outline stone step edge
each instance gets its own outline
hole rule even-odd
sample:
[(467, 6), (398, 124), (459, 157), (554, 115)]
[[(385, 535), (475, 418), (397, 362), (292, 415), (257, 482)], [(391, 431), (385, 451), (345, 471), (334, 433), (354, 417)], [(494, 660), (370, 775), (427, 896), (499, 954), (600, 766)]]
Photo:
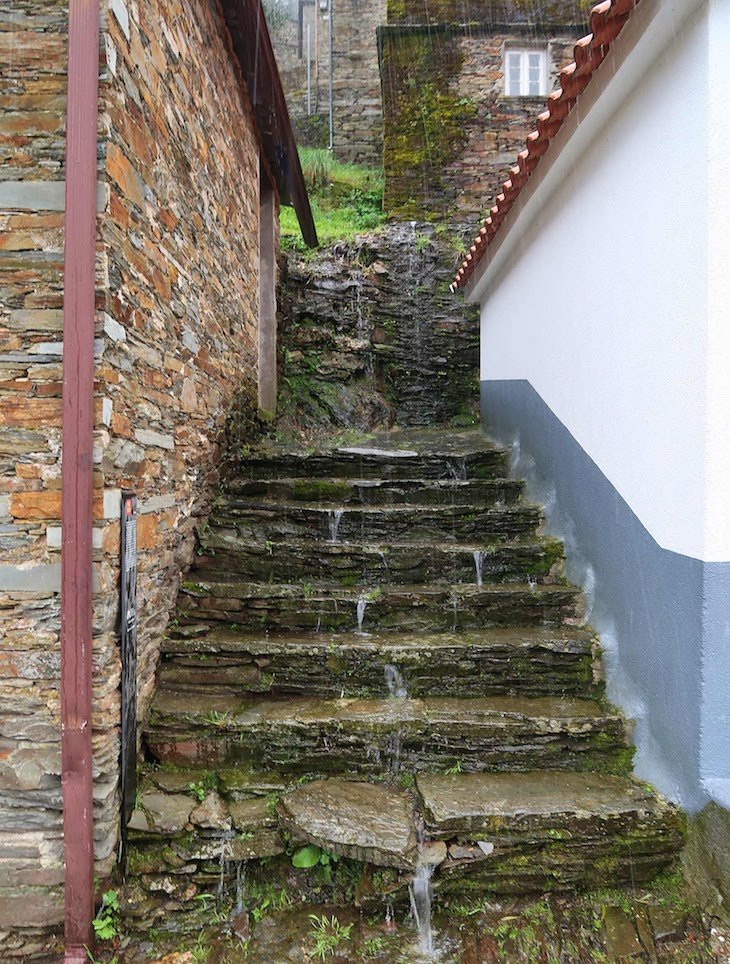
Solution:
[(303, 595), (308, 600), (331, 599), (356, 604), (364, 598), (366, 602), (371, 603), (390, 598), (417, 596), (434, 602), (451, 601), (456, 597), (462, 597), (465, 602), (470, 598), (486, 597), (492, 594), (508, 596), (529, 593), (548, 595), (561, 593), (579, 596), (583, 593), (580, 588), (568, 582), (541, 583), (536, 585), (508, 583), (485, 583), (481, 586), (471, 583), (417, 584), (390, 584), (384, 587), (368, 586), (352, 588), (324, 581), (314, 581), (305, 583), (265, 582), (251, 582), (232, 575), (228, 578), (203, 578), (197, 581), (186, 581), (181, 584), (181, 592), (200, 597), (214, 595), (213, 589), (240, 590), (241, 596), (228, 595), (232, 598), (254, 599), (271, 597), (296, 599)]
[(255, 655), (265, 655), (269, 652), (284, 653), (291, 649), (314, 651), (349, 648), (367, 653), (392, 652), (417, 653), (421, 650), (473, 650), (542, 648), (558, 652), (563, 651), (578, 655), (598, 655), (599, 637), (594, 630), (583, 627), (569, 627), (556, 631), (537, 626), (532, 629), (496, 628), (481, 630), (464, 630), (457, 633), (373, 633), (366, 636), (353, 631), (348, 633), (322, 632), (301, 633), (295, 632), (273, 634), (269, 636), (260, 633), (214, 628), (203, 622), (193, 634), (177, 635), (181, 630), (174, 630), (161, 643), (161, 653), (186, 655), (249, 652)]
[(531, 513), (542, 518), (543, 508), (536, 504), (524, 501), (499, 505), (424, 505), (401, 502), (397, 504), (353, 505), (322, 501), (315, 502), (257, 499), (227, 499), (213, 505), (212, 520), (225, 517), (220, 511), (226, 509), (247, 514), (260, 513), (272, 513), (277, 514), (284, 512), (331, 516), (339, 512), (342, 516), (358, 514), (368, 516), (427, 514), (446, 517), (473, 514), (499, 516)]
[[(480, 543), (425, 540), (417, 542), (403, 542), (399, 541), (383, 543), (371, 540), (365, 541), (349, 539), (333, 542), (320, 539), (272, 539), (264, 546), (253, 544), (243, 537), (219, 535), (214, 532), (204, 534), (202, 540), (203, 548), (210, 543), (215, 543), (213, 547), (218, 551), (221, 542), (231, 544), (231, 551), (236, 551), (236, 542), (246, 542), (248, 551), (270, 552), (277, 549), (302, 548), (313, 551), (336, 554), (354, 550), (359, 553), (380, 556), (387, 550), (401, 550), (412, 552), (422, 550), (431, 552), (435, 550), (450, 554), (484, 552), (487, 556), (491, 553), (500, 553), (504, 551), (536, 548), (555, 549), (563, 549), (563, 542), (559, 538), (543, 534), (516, 536), (512, 538)], [(214, 523), (210, 529), (216, 528)]]
[(314, 480), (307, 480), (300, 476), (244, 477), (238, 476), (227, 480), (223, 487), (223, 497), (238, 490), (258, 485), (266, 486), (273, 484), (306, 490), (310, 483), (314, 488), (332, 486), (340, 487), (344, 491), (344, 486), (353, 488), (358, 487), (373, 489), (406, 486), (413, 489), (418, 487), (448, 491), (478, 487), (497, 488), (503, 487), (523, 491), (527, 483), (523, 480), (510, 477), (479, 478), (471, 479), (413, 477), (406, 479), (361, 479), (354, 475), (349, 477), (327, 476), (318, 477)]
[[(328, 852), (374, 864), (413, 871), (419, 861), (448, 870), (464, 866), (467, 870), (507, 854), (525, 840), (529, 850), (541, 844), (552, 848), (611, 847), (610, 835), (654, 823), (658, 842), (670, 853), (680, 848), (684, 824), (679, 810), (652, 790), (627, 777), (535, 771), (525, 774), (459, 775), (451, 776), (415, 775), (415, 790), (342, 776), (315, 779), (302, 784), (282, 783), (243, 797), (230, 794), (231, 777), (224, 781), (219, 774), (235, 772), (231, 769), (203, 771), (193, 769), (172, 774), (146, 775), (141, 782), (138, 805), (129, 824), (133, 843), (186, 836), (184, 859), (216, 859), (221, 854), (221, 842), (209, 840), (214, 833), (225, 835), (223, 845), (229, 847), (228, 860), (250, 860), (285, 852), (286, 844), (310, 843)], [(478, 792), (464, 816), (469, 825), (460, 826), (458, 820), (434, 825), (433, 805), (439, 801), (439, 782), (448, 784), (457, 798), (460, 789), (476, 782), (487, 788), (480, 808)], [(530, 783), (536, 785), (538, 799), (548, 785), (553, 811), (500, 802), (500, 787), (524, 788), (528, 800)], [(354, 803), (354, 814), (338, 813), (338, 795)], [(417, 828), (422, 819), (425, 824), (423, 844), (417, 845)], [(197, 827), (204, 837), (196, 843), (189, 840)], [(594, 806), (586, 806), (586, 797), (592, 795), (598, 800)], [(473, 810), (479, 810), (475, 824)]]
[(502, 720), (585, 722), (596, 726), (610, 722), (625, 724), (625, 717), (602, 699), (570, 697), (520, 697), (502, 696), (465, 698), (449, 697), (385, 697), (372, 699), (356, 697), (334, 698), (307, 697), (253, 698), (245, 699), (202, 693), (158, 689), (152, 702), (147, 732), (154, 732), (157, 725), (165, 726), (164, 718), (189, 720), (188, 726), (208, 726), (216, 732), (239, 732), (245, 727), (267, 726), (274, 722), (281, 724), (314, 725), (330, 722), (369, 725), (376, 723), (398, 729), (410, 724), (431, 723), (447, 723), (469, 727), (481, 722), (491, 723)]

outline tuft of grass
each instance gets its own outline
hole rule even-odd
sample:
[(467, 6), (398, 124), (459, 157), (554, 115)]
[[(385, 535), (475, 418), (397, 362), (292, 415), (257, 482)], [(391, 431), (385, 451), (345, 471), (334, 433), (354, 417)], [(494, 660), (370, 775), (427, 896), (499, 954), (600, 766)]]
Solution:
[(319, 917), (310, 913), (309, 918), (312, 923), (310, 934), (313, 944), (312, 955), (316, 960), (325, 961), (329, 956), (333, 956), (344, 941), (349, 941), (353, 923), (342, 925), (334, 914), (328, 919), (325, 914)]
[[(327, 149), (301, 148), (299, 153), (320, 244), (328, 245), (340, 240), (347, 241), (359, 234), (374, 229), (386, 220), (382, 209), (383, 187), (382, 169), (342, 163), (334, 159)], [(294, 208), (282, 207), (280, 214), (282, 248), (304, 252), (308, 250), (303, 242)]]

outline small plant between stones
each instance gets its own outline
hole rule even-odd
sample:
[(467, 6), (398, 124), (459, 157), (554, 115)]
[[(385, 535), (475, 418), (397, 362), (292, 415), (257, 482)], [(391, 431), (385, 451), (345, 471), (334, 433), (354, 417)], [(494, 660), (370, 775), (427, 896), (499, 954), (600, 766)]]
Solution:
[(309, 933), (314, 945), (312, 955), (316, 960), (325, 961), (329, 956), (333, 956), (340, 945), (345, 941), (349, 941), (353, 923), (342, 925), (334, 914), (329, 919), (326, 915), (318, 916), (313, 914), (308, 916), (313, 925)]
[(106, 941), (112, 940), (119, 935), (120, 909), (117, 890), (110, 890), (103, 894), (101, 906), (93, 922), (93, 927), (95, 935), (99, 940)]

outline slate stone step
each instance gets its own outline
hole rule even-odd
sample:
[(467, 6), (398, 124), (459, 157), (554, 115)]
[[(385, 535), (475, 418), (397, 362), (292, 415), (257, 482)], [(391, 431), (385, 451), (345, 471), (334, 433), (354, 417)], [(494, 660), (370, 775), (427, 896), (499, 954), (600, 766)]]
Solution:
[(210, 554), (198, 556), (194, 567), (209, 579), (217, 574), (236, 573), (253, 579), (291, 582), (296, 579), (334, 582), (344, 586), (429, 583), (476, 583), (479, 577), (485, 582), (545, 580), (554, 568), (560, 572), (563, 560), (563, 544), (558, 540), (547, 537), (532, 537), (479, 545), (457, 545), (446, 543), (406, 544), (386, 544), (355, 542), (332, 544), (309, 540), (254, 542), (229, 533), (223, 528), (216, 528), (204, 536), (204, 550)]
[(377, 865), (414, 871), (418, 854), (415, 821), (412, 802), (406, 794), (380, 785), (334, 778), (304, 785), (283, 797), (278, 806), (279, 820), (295, 842), (315, 845), (330, 853)]
[[(388, 783), (329, 776), (301, 785), (294, 776), (267, 775), (244, 769), (159, 769), (142, 773), (136, 808), (129, 825), (129, 875), (145, 897), (190, 900), (190, 889), (228, 893), (238, 900), (242, 876), (250, 883), (278, 880), (281, 872), (303, 901), (321, 900), (322, 879), (308, 860), (301, 865), (293, 859), (303, 846), (313, 848), (315, 864), (320, 852), (358, 862), (347, 867), (348, 879), (374, 908), (379, 902), (407, 900), (407, 888), (419, 863), (432, 866), (434, 895), (454, 897), (561, 891), (639, 883), (671, 864), (682, 842), (682, 819), (675, 808), (632, 780), (603, 774), (552, 772), (439, 775), (418, 774), (412, 792)], [(382, 867), (393, 868), (395, 874), (378, 874)]]
[(505, 477), (508, 473), (506, 450), (497, 446), (478, 431), (426, 432), (394, 432), (366, 439), (358, 445), (313, 452), (288, 448), (280, 444), (266, 443), (239, 463), (238, 475), (254, 479), (296, 478), (395, 479), (456, 479), (467, 480)]
[(252, 542), (265, 543), (272, 540), (315, 539), (336, 543), (377, 541), (383, 543), (455, 542), (461, 540), (480, 542), (496, 542), (533, 534), (542, 523), (542, 514), (539, 507), (524, 503), (501, 507), (484, 508), (471, 506), (389, 506), (341, 507), (337, 504), (251, 503), (228, 500), (224, 505), (219, 505), (210, 521), (211, 530)]
[(505, 478), (485, 479), (468, 481), (454, 478), (440, 479), (403, 479), (399, 480), (318, 478), (264, 479), (232, 479), (226, 485), (226, 498), (236, 500), (315, 503), (320, 501), (350, 506), (405, 505), (446, 505), (491, 506), (497, 504), (512, 504), (518, 501), (524, 490), (524, 481)]
[(190, 626), (182, 637), (174, 633), (164, 641), (158, 680), (162, 688), (239, 694), (262, 692), (331, 696), (382, 696), (405, 689), (410, 696), (475, 696), (513, 693), (536, 696), (563, 695), (600, 695), (598, 639), (592, 631), (576, 627), (548, 629), (542, 627), (481, 630), (433, 635), (384, 633), (371, 635), (318, 633), (268, 636), (202, 625), (197, 632)]
[(172, 763), (242, 761), (255, 768), (298, 773), (379, 773), (405, 771), (445, 770), (455, 766), (465, 771), (551, 769), (600, 770), (604, 772), (625, 772), (632, 754), (627, 748), (624, 722), (618, 714), (595, 701), (570, 698), (519, 698), (511, 697), (400, 699), (252, 699), (248, 701), (166, 688), (155, 695), (146, 732), (147, 746), (155, 758)]
[(634, 781), (604, 773), (561, 773), (541, 769), (530, 773), (434, 775), (418, 774), (416, 783), (428, 838), (440, 838), (448, 843), (448, 856), (434, 881), (436, 893), (516, 894), (601, 887), (645, 881), (674, 860), (682, 844), (682, 819), (677, 809)]
[(476, 586), (459, 584), (447, 586), (389, 586), (370, 589), (351, 589), (318, 583), (272, 584), (205, 579), (195, 583), (184, 583), (179, 602), (181, 619), (196, 621), (224, 621), (249, 630), (257, 628), (278, 631), (307, 630), (348, 632), (358, 629), (362, 631), (450, 631), (497, 626), (553, 626), (578, 618), (582, 594), (577, 587), (567, 584), (518, 585), (507, 583)]

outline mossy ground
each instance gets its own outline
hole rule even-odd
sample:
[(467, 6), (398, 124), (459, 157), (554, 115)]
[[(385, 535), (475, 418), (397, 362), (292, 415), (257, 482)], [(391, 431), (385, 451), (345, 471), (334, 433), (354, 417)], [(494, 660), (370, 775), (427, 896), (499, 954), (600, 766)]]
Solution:
[[(350, 240), (358, 234), (377, 228), (385, 219), (382, 205), (383, 197), (383, 177), (381, 169), (342, 163), (335, 160), (326, 148), (300, 148), (300, 158), (309, 194), (320, 245)], [(280, 217), (282, 247), (287, 250), (307, 251), (302, 238), (295, 212), (291, 207), (282, 207)]]

